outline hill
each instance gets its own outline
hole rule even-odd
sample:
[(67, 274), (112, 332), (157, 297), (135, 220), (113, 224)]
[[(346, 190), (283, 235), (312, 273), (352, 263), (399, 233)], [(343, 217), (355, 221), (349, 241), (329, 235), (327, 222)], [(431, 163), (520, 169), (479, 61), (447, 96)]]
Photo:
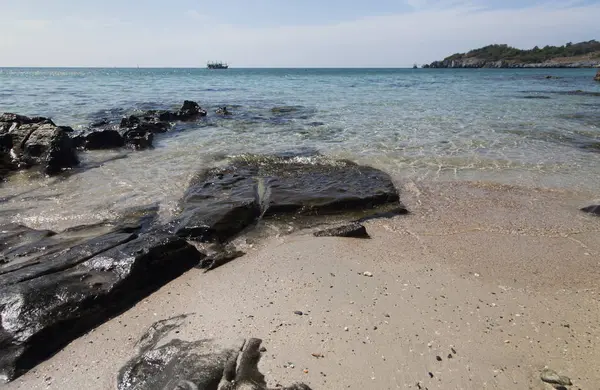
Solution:
[(600, 67), (600, 42), (593, 40), (586, 42), (574, 43), (568, 43), (562, 46), (546, 46), (542, 48), (536, 47), (529, 50), (524, 50), (512, 47), (505, 44), (498, 44), (490, 45), (464, 53), (453, 54), (441, 61), (436, 61), (422, 67), (427, 68), (525, 68), (529, 67), (552, 68), (575, 67)]

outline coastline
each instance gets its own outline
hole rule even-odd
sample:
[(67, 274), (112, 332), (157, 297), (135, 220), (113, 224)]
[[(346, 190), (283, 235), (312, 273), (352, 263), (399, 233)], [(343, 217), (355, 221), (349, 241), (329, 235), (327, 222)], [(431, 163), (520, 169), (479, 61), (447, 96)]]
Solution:
[[(597, 286), (600, 270), (599, 218), (578, 211), (593, 200), (590, 193), (528, 188), (480, 182), (400, 182), (401, 199), (412, 214), (364, 223), (373, 239), (313, 238), (311, 229), (280, 234), (276, 225), (264, 225), (266, 240), (239, 238), (234, 243), (248, 254), (207, 274), (194, 269), (171, 282), (130, 309), (69, 344), (62, 351), (5, 387), (9, 389), (114, 389), (117, 371), (134, 353), (136, 341), (152, 323), (181, 314), (194, 313), (181, 331), (181, 338), (231, 340), (243, 337), (262, 337), (267, 350), (259, 366), (268, 379), (283, 383), (301, 381), (320, 389), (367, 388), (417, 388), (417, 383), (430, 389), (466, 388), (470, 389), (545, 388), (538, 376), (545, 365), (571, 378), (577, 388), (592, 388), (600, 379), (594, 363), (600, 361), (600, 314)], [(361, 275), (366, 271), (373, 273), (372, 279)], [(305, 316), (293, 314), (299, 309)]]

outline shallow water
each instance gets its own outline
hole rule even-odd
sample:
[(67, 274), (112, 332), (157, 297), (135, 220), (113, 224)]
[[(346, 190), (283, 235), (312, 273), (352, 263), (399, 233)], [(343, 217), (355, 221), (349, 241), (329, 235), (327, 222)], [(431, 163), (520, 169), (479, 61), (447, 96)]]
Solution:
[[(79, 126), (104, 117), (121, 116), (136, 109), (175, 108), (185, 99), (196, 100), (211, 113), (207, 119), (191, 125), (179, 125), (170, 133), (156, 137), (154, 150), (136, 152), (118, 151), (82, 153), (82, 167), (63, 177), (41, 178), (30, 172), (16, 174), (0, 187), (0, 219), (24, 223), (31, 226), (58, 229), (113, 217), (124, 207), (160, 202), (164, 218), (172, 213), (193, 174), (199, 169), (213, 165), (229, 155), (314, 150), (333, 158), (346, 158), (385, 170), (398, 180), (480, 180), (534, 187), (556, 187), (596, 193), (600, 191), (600, 83), (592, 81), (594, 69), (515, 70), (265, 69), (231, 69), (224, 71), (210, 71), (202, 69), (44, 69), (0, 68), (0, 111), (52, 117), (57, 124)], [(215, 107), (227, 105), (234, 115), (228, 119), (211, 115)], [(556, 75), (559, 79), (546, 79), (545, 75)], [(578, 89), (589, 93), (569, 93)]]

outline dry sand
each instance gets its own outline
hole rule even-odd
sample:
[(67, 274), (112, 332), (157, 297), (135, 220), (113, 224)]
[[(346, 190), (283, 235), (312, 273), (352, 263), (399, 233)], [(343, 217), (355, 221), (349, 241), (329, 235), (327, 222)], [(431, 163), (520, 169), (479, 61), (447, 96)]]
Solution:
[[(135, 352), (135, 342), (153, 322), (184, 313), (192, 313), (180, 335), (187, 339), (261, 337), (267, 350), (260, 365), (271, 386), (302, 381), (317, 389), (457, 389), (551, 389), (538, 378), (545, 365), (571, 378), (575, 389), (600, 389), (600, 219), (577, 210), (595, 199), (585, 194), (474, 183), (403, 183), (403, 198), (412, 215), (366, 222), (372, 240), (312, 237), (311, 231), (303, 230), (266, 239), (252, 247), (246, 244), (247, 255), (208, 273), (195, 269), (170, 283), (128, 311), (68, 345), (63, 351), (6, 387), (11, 389), (115, 389), (117, 371)], [(373, 273), (372, 277), (362, 276), (365, 271)]]

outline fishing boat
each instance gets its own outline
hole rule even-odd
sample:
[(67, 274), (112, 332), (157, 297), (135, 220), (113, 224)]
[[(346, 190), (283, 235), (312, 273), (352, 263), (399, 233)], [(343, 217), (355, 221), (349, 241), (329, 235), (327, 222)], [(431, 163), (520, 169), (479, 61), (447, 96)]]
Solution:
[(207, 64), (207, 68), (210, 69), (228, 69), (228, 67), (229, 67), (227, 63), (219, 62), (210, 62)]

